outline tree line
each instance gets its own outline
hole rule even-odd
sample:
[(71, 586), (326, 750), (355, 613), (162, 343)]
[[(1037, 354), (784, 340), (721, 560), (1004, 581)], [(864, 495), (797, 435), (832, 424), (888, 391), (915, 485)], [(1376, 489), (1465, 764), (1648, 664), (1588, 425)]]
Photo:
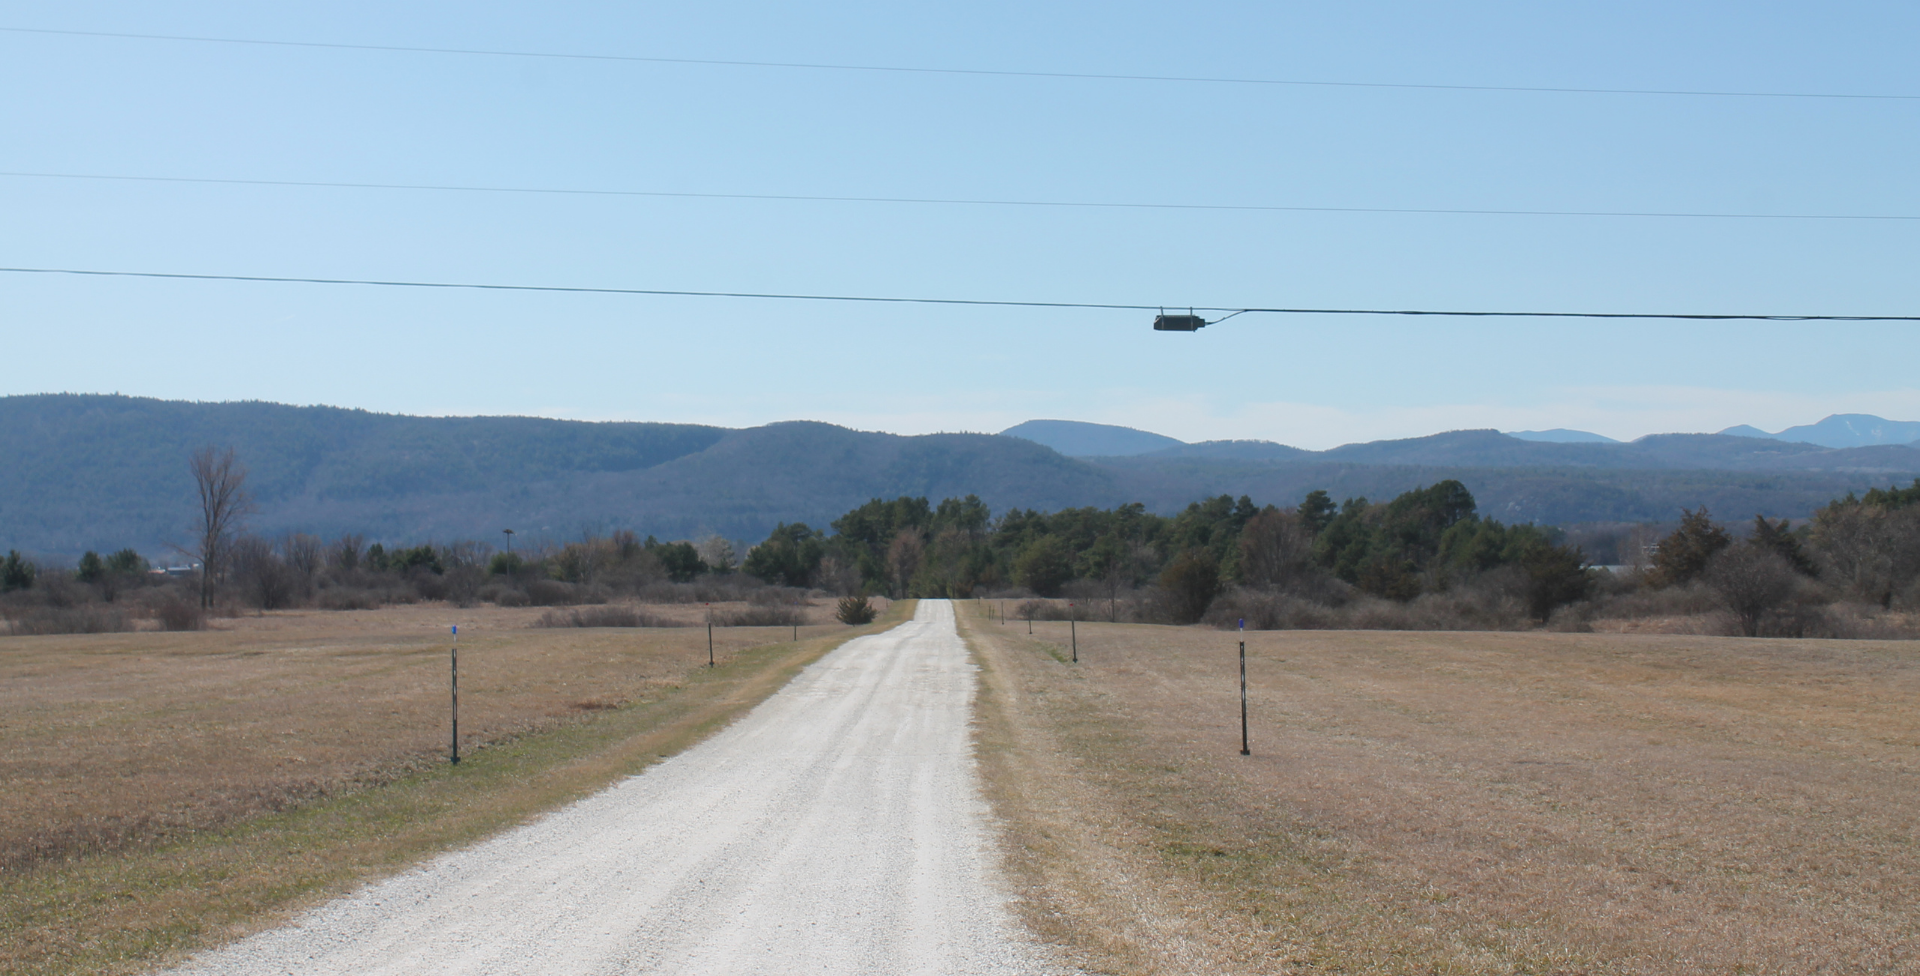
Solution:
[[(1889, 612), (1920, 607), (1920, 483), (1837, 498), (1799, 525), (1758, 516), (1743, 535), (1714, 520), (1705, 508), (1685, 511), (1675, 530), (1629, 554), (1636, 566), (1621, 574), (1596, 572), (1582, 549), (1553, 527), (1504, 523), (1480, 514), (1472, 493), (1459, 481), (1439, 481), (1379, 503), (1313, 491), (1289, 509), (1224, 495), (1196, 502), (1171, 517), (1153, 514), (1140, 504), (1041, 511), (1016, 508), (996, 516), (979, 497), (871, 499), (821, 528), (783, 522), (740, 560), (724, 538), (666, 541), (619, 531), (502, 550), (475, 540), (388, 546), (350, 533), (329, 541), (297, 531), (270, 540), (247, 532), (246, 471), (229, 452), (205, 449), (190, 459), (201, 502), (196, 541), (178, 550), (200, 564), (190, 580), (196, 619), (224, 600), (258, 610), (298, 606), (349, 609), (420, 600), (554, 606), (627, 598), (663, 602), (740, 599), (747, 589), (822, 591), (838, 596), (941, 597), (1012, 596), (1075, 601), (1086, 615), (1176, 623), (1248, 621), (1253, 626), (1509, 626), (1632, 614), (1723, 612), (1745, 633), (1808, 631), (1809, 608), (1846, 604)], [(61, 606), (92, 600), (110, 604), (127, 589), (182, 587), (150, 573), (146, 560), (129, 548), (106, 556), (88, 551), (70, 573), (50, 574), (15, 551), (0, 562), (0, 611), (41, 602)]]
[(1584, 555), (1549, 529), (1501, 523), (1478, 515), (1472, 494), (1458, 481), (1444, 481), (1376, 505), (1361, 497), (1335, 504), (1324, 490), (1311, 492), (1297, 507), (1285, 509), (1224, 495), (1193, 503), (1173, 517), (1149, 513), (1138, 503), (1106, 509), (1087, 507), (1048, 513), (1016, 508), (995, 518), (979, 498), (946, 499), (935, 505), (925, 497), (874, 499), (830, 523), (831, 534), (800, 523), (782, 524), (747, 554), (742, 570), (767, 582), (910, 597), (962, 598), (1014, 591), (1045, 597), (1072, 595), (1105, 602), (1108, 617), (1118, 619), (1120, 596), (1151, 588), (1158, 615), (1180, 623), (1199, 621), (1218, 596), (1237, 586), (1324, 594), (1341, 587), (1401, 602), (1450, 587), (1463, 578), (1511, 567), (1523, 574), (1530, 608), (1540, 618), (1585, 594), (1588, 577)]
[(1572, 626), (1608, 616), (1724, 614), (1740, 633), (1844, 636), (1851, 631), (1825, 607), (1920, 611), (1920, 483), (1837, 498), (1798, 526), (1758, 515), (1742, 537), (1703, 508), (1684, 511), (1677, 528), (1649, 544), (1618, 572), (1599, 571), (1559, 529), (1486, 518), (1463, 483), (1447, 479), (1378, 503), (1312, 491), (1295, 507), (1256, 506), (1248, 496), (1207, 498), (1170, 517), (1148, 513), (1141, 504), (1042, 512), (1016, 508), (995, 517), (978, 497), (873, 499), (830, 523), (828, 532), (800, 523), (782, 524), (745, 556), (743, 572), (773, 584), (904, 597), (1025, 596), (1072, 599), (1107, 617), (1182, 623), (1250, 621), (1255, 626), (1535, 626), (1568, 617)]

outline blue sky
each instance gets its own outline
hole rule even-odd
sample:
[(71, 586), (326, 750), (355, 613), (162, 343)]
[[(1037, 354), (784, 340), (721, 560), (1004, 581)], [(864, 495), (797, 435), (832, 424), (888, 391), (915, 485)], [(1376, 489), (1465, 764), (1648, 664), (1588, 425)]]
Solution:
[[(1601, 210), (1920, 216), (1920, 100), (1708, 97), (1051, 79), (402, 53), (0, 33), (0, 171), (68, 174), (732, 193), (1391, 208)], [(970, 309), (0, 275), (0, 393), (107, 392), (203, 400), (262, 399), (428, 414), (515, 414), (749, 425), (802, 418), (898, 432), (996, 430), (1036, 416), (1120, 423), (1188, 439), (1267, 438), (1308, 447), (1466, 427), (1587, 429), (1617, 437), (1749, 423), (1772, 430), (1844, 411), (1920, 420), (1920, 328), (1913, 325), (1591, 323), (1244, 316), (1193, 335), (1151, 333), (1148, 315), (1113, 311)], [(1783, 220), (1092, 209), (644, 198), (125, 182), (0, 176), (0, 266), (1147, 304), (1853, 314), (1919, 314), (1920, 220)], [(12, 8), (0, 27), (678, 58), (1418, 84), (1920, 95), (1920, 6), (1890, 3), (1026, 4), (328, 5), (75, 3)]]

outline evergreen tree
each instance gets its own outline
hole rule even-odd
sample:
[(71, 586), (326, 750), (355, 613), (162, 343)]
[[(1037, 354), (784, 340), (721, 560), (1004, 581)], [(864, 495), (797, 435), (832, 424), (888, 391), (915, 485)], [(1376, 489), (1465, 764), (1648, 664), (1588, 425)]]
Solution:
[(1298, 507), (1296, 512), (1310, 532), (1316, 535), (1327, 527), (1338, 513), (1339, 508), (1331, 499), (1327, 491), (1320, 489), (1315, 489), (1309, 493)]
[(38, 568), (15, 550), (10, 550), (4, 562), (0, 562), (0, 592), (29, 589), (33, 586)]
[(780, 523), (765, 541), (751, 550), (742, 566), (744, 572), (771, 584), (798, 587), (809, 586), (825, 554), (823, 534), (802, 523)]
[(149, 562), (136, 551), (130, 548), (126, 548), (114, 553), (105, 560), (107, 572), (120, 575), (134, 575), (147, 572), (150, 568)]
[(1800, 541), (1789, 529), (1787, 520), (1772, 522), (1762, 515), (1756, 515), (1754, 530), (1749, 540), (1754, 546), (1774, 552), (1799, 574), (1810, 576), (1817, 575), (1816, 565), (1802, 547)]
[(1052, 536), (1045, 536), (1030, 543), (1021, 553), (1014, 565), (1014, 577), (1017, 583), (1044, 597), (1057, 596), (1061, 588), (1072, 576), (1071, 554), (1060, 540)]
[(1712, 521), (1706, 506), (1696, 510), (1684, 510), (1679, 528), (1660, 541), (1652, 560), (1654, 577), (1658, 584), (1665, 586), (1681, 585), (1698, 579), (1713, 556), (1730, 545), (1732, 541), (1725, 529)]

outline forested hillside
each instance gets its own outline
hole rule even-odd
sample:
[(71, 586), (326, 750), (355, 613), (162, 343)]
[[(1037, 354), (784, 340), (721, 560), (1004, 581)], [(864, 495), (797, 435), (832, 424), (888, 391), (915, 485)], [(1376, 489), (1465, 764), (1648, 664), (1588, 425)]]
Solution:
[(190, 535), (196, 508), (185, 459), (198, 446), (234, 447), (259, 507), (249, 523), (256, 533), (356, 534), (393, 543), (498, 538), (509, 527), (526, 539), (562, 540), (622, 528), (666, 538), (726, 537), (742, 544), (757, 541), (782, 521), (824, 525), (871, 498), (978, 496), (996, 515), (1015, 508), (1045, 511), (1140, 502), (1147, 512), (1173, 516), (1196, 499), (1225, 494), (1290, 509), (1314, 488), (1345, 497), (1385, 498), (1448, 479), (1472, 490), (1484, 513), (1510, 523), (1672, 522), (1682, 509), (1706, 505), (1731, 517), (1805, 518), (1831, 498), (1920, 476), (1920, 450), (1899, 445), (1840, 450), (1726, 435), (1670, 435), (1623, 445), (1531, 443), (1490, 431), (1464, 431), (1311, 452), (1260, 442), (1208, 442), (1133, 457), (1071, 458), (1021, 437), (957, 434), (907, 437), (798, 421), (742, 430), (685, 424), (593, 423), (520, 417), (425, 418), (266, 403), (193, 403), (92, 394), (0, 397), (0, 547), (62, 559), (132, 547), (156, 558)]
[(0, 548), (62, 556), (131, 546), (156, 556), (190, 536), (197, 509), (186, 463), (189, 452), (204, 445), (231, 446), (250, 473), (247, 483), (259, 506), (250, 523), (255, 532), (355, 533), (390, 542), (472, 538), (497, 540), (506, 527), (531, 540), (622, 528), (677, 538), (718, 535), (756, 540), (779, 521), (810, 518), (821, 522), (874, 495), (979, 493), (1000, 507), (1120, 502), (1123, 494), (1115, 475), (1022, 440), (984, 435), (895, 436), (811, 423), (785, 423), (744, 430), (676, 424), (578, 422), (519, 417), (427, 418), (255, 402), (204, 404), (109, 396), (51, 395), (0, 399)]

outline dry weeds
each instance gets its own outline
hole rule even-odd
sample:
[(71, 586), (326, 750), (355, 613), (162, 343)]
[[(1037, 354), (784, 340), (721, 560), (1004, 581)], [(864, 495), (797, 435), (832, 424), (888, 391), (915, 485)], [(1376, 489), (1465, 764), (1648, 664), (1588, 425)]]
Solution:
[[(706, 629), (530, 630), (542, 610), (413, 606), (361, 612), (289, 612), (222, 622), (223, 631), (0, 638), (0, 855), (0, 971), (48, 973), (129, 971), (281, 918), (295, 907), (548, 809), (683, 748), (771, 693), (793, 672), (848, 636), (889, 626), (898, 613), (869, 628), (805, 626), (795, 644), (789, 628), (718, 628), (713, 632), (718, 668), (707, 669)], [(460, 623), (462, 765), (447, 767), (448, 624)]]
[(1806, 641), (1632, 635), (1332, 632), (1248, 633), (1253, 757), (1240, 757), (1234, 634), (1187, 628), (1079, 623), (1080, 666), (1065, 665), (1066, 624), (996, 626), (976, 612), (965, 621), (985, 669), (981, 749), (992, 800), (1008, 821), (1007, 842), (1030, 922), (1089, 969), (1109, 972), (1920, 973), (1920, 749), (1920, 646), (1912, 642)]

